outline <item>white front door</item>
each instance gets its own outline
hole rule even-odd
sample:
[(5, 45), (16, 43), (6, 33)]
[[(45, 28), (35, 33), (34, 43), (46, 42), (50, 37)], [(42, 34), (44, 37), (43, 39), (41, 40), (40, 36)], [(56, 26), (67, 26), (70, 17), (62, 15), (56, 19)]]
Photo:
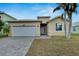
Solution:
[(12, 36), (35, 36), (35, 27), (12, 27)]

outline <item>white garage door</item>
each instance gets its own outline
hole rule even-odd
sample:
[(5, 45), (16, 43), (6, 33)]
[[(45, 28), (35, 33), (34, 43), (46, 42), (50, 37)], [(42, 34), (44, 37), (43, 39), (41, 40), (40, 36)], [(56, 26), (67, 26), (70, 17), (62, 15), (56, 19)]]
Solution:
[(35, 27), (12, 27), (12, 36), (35, 36)]

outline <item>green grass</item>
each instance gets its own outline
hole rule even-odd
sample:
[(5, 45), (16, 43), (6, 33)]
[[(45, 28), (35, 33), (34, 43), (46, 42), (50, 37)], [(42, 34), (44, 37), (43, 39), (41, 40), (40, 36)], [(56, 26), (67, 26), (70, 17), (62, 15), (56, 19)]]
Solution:
[(49, 38), (51, 39), (45, 40), (35, 39), (27, 54), (27, 56), (79, 56), (79, 35), (72, 35), (72, 38), (70, 40), (66, 39), (63, 37), (56, 36)]

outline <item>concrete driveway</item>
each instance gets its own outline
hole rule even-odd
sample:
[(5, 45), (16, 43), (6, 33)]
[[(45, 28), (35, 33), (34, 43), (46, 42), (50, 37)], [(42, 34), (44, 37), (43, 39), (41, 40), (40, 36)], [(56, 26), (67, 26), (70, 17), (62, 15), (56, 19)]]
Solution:
[(0, 37), (0, 56), (24, 56), (28, 51), (34, 39), (34, 37), (6, 37), (8, 38), (3, 38), (1, 39)]

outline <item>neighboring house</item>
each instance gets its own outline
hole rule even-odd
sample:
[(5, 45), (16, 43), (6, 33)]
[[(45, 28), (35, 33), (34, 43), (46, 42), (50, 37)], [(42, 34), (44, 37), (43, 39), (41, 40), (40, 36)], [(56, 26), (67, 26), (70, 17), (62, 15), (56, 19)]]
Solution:
[(3, 27), (3, 29), (2, 29), (0, 33), (3, 34), (4, 30), (3, 30), (5, 27), (6, 29), (8, 24), (7, 21), (15, 20), (17, 19), (1, 11), (0, 12), (0, 21), (1, 19), (3, 23), (4, 21), (5, 25)]
[[(62, 16), (59, 16), (55, 18), (51, 19), (50, 20), (50, 16), (39, 16), (38, 15), (37, 20), (31, 19), (33, 20), (29, 19), (23, 19), (25, 20), (21, 19), (23, 20), (18, 20), (8, 21), (10, 28), (10, 32), (9, 36), (41, 36), (42, 35), (53, 36), (57, 35), (58, 36), (64, 36), (65, 35), (64, 32), (64, 22), (62, 18)], [(68, 21), (66, 22), (67, 24), (67, 30), (68, 28)]]
[(72, 26), (72, 33), (75, 34), (79, 34), (79, 22), (74, 22)]
[(16, 20), (17, 19), (13, 17), (4, 12), (1, 12), (0, 10), (0, 20), (2, 20), (4, 22), (12, 20)]

